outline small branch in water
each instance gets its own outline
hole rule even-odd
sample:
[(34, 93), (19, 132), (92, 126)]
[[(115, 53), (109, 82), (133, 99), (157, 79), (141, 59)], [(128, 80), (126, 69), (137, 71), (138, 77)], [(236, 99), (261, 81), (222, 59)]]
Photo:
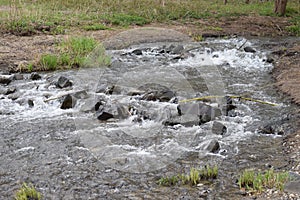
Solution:
[(248, 40), (244, 40), (246, 41), (236, 50), (239, 50), (246, 44)]

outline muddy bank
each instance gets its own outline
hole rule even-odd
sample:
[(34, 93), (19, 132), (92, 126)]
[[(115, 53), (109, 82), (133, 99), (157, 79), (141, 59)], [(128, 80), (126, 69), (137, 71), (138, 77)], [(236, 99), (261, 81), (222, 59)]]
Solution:
[[(275, 62), (275, 67), (273, 71), (273, 76), (276, 81), (276, 85), (280, 92), (281, 92), (293, 102), (300, 105), (300, 91), (299, 87), (300, 83), (300, 44), (299, 40), (289, 47), (280, 50), (280, 49), (276, 51), (279, 57), (276, 63)], [(284, 146), (286, 151), (290, 156), (293, 163), (293, 170), (299, 174), (300, 174), (300, 130), (288, 136), (285, 141)], [(300, 119), (298, 116), (298, 127), (300, 127)], [(300, 110), (297, 110), (294, 112), (299, 113)]]

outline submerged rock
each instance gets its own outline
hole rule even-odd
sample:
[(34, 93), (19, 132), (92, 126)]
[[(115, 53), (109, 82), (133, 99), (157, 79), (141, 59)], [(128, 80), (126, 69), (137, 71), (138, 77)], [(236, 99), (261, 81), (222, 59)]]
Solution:
[(55, 83), (56, 87), (61, 88), (71, 87), (73, 84), (69, 79), (63, 76), (60, 76), (57, 82)]

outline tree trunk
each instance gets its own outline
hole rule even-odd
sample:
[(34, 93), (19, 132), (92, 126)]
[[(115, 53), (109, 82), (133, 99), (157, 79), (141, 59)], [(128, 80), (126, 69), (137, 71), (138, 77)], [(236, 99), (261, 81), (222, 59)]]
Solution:
[(277, 14), (281, 15), (281, 16), (285, 14), (287, 4), (287, 0), (275, 0), (275, 7), (274, 12)]
[(227, 4), (227, 0), (224, 0), (224, 4), (226, 5)]

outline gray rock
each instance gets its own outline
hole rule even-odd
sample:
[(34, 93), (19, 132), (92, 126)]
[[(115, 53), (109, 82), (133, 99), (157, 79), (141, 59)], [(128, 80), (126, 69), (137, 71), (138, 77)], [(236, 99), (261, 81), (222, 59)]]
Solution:
[(297, 181), (291, 181), (286, 184), (284, 188), (284, 191), (287, 192), (296, 194), (300, 195), (300, 180), (295, 180)]
[(63, 109), (67, 109), (74, 108), (76, 104), (76, 98), (71, 95), (67, 95), (64, 99), (60, 108)]
[(202, 150), (209, 151), (207, 152), (213, 153), (217, 153), (220, 149), (220, 145), (218, 141), (214, 139), (208, 141), (206, 141), (203, 143)]
[(101, 85), (97, 86), (96, 93), (112, 94), (114, 92), (115, 86), (113, 85), (109, 86), (108, 84), (99, 84)]
[(184, 50), (184, 49), (183, 45), (179, 45), (175, 47), (171, 50), (171, 54), (182, 54)]
[(12, 77), (10, 76), (4, 75), (0, 75), (0, 84), (7, 85), (11, 83), (12, 79)]
[(172, 91), (167, 87), (159, 84), (153, 83), (149, 83), (139, 87), (138, 90), (145, 91), (145, 92), (142, 96), (141, 100), (154, 101), (167, 102), (169, 101), (176, 96), (174, 92)]
[(39, 74), (35, 72), (31, 74), (30, 77), (31, 80), (38, 80), (42, 78), (40, 74), (39, 76)]
[(57, 82), (55, 83), (56, 87), (61, 88), (71, 87), (73, 84), (69, 79), (63, 76), (60, 76)]
[(29, 107), (34, 107), (34, 103), (32, 99), (28, 99), (27, 104), (28, 102)]
[(24, 75), (22, 74), (14, 74), (13, 77), (14, 80), (23, 80), (24, 79)]
[(255, 49), (249, 46), (248, 46), (244, 48), (244, 51), (247, 52), (251, 53), (255, 53), (257, 51)]
[(137, 55), (143, 55), (142, 50), (138, 49), (133, 50), (131, 53)]
[(267, 63), (273, 63), (275, 61), (274, 58), (273, 58), (269, 56), (268, 56), (266, 60)]
[(75, 98), (80, 99), (85, 99), (89, 97), (88, 93), (84, 90), (80, 91), (79, 91), (72, 94)]
[(129, 115), (128, 109), (124, 105), (120, 104), (117, 104), (111, 105), (107, 103), (103, 102), (97, 102), (95, 106), (96, 113), (97, 119), (101, 120), (105, 120), (105, 121), (112, 118), (117, 119), (124, 119), (128, 117)]
[(219, 122), (214, 121), (212, 127), (212, 133), (219, 135), (224, 135), (227, 131), (227, 130), (226, 126)]
[(11, 87), (9, 88), (8, 88), (4, 94), (7, 95), (12, 94), (16, 92), (16, 87)]
[(103, 111), (97, 114), (97, 119), (103, 121), (105, 121), (109, 119), (114, 118), (114, 115), (108, 112)]
[(217, 108), (207, 105), (203, 104), (204, 105), (200, 106), (200, 123), (203, 124), (213, 120), (222, 115), (221, 110)]
[(163, 124), (167, 126), (174, 126), (180, 124), (186, 127), (189, 127), (196, 126), (200, 125), (200, 119), (198, 115), (190, 114), (186, 114), (184, 115), (175, 117), (164, 121)]
[(14, 100), (18, 99), (21, 95), (20, 93), (16, 92), (15, 93), (9, 94), (7, 97), (12, 100)]
[(152, 101), (157, 101), (157, 100), (161, 102), (169, 102), (174, 96), (175, 98), (175, 94), (174, 92), (169, 90), (164, 90), (166, 91), (154, 91), (148, 92), (143, 95), (141, 99), (143, 100)]

